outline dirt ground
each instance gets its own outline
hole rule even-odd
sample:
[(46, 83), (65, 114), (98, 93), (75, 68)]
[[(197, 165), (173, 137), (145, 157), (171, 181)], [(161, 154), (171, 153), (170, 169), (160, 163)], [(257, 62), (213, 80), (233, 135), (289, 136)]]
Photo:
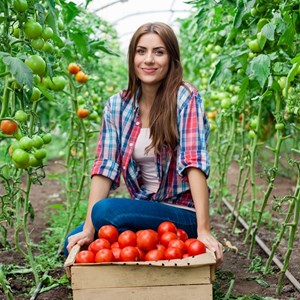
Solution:
[[(282, 295), (276, 296), (276, 288), (278, 276), (278, 269), (274, 269), (276, 275), (270, 275), (264, 276), (260, 273), (252, 273), (248, 269), (251, 260), (247, 259), (248, 245), (243, 243), (245, 230), (240, 226), (239, 228), (241, 232), (239, 235), (231, 235), (231, 225), (226, 221), (229, 213), (227, 208), (223, 205), (221, 213), (214, 213), (211, 219), (211, 223), (213, 230), (219, 239), (225, 246), (225, 258), (223, 263), (217, 270), (217, 278), (215, 285), (226, 293), (229, 287), (230, 282), (234, 281), (232, 292), (233, 296), (244, 295), (258, 295), (262, 297), (271, 297), (275, 299), (300, 299), (300, 293), (286, 280), (284, 285)], [(49, 204), (58, 203), (63, 200), (60, 194), (61, 189), (60, 184), (56, 179), (45, 178), (43, 186), (34, 186), (30, 198), (35, 211), (35, 219), (32, 225), (31, 238), (36, 242), (41, 241), (41, 233), (48, 226), (47, 223), (46, 211)], [(70, 289), (64, 286), (61, 286), (41, 294), (35, 299), (40, 300), (56, 300), (72, 299), (72, 293)], [(300, 260), (299, 246), (299, 231), (297, 241), (294, 246), (294, 250), (291, 257), (289, 269), (295, 278), (300, 282), (300, 271), (299, 264)], [(285, 195), (292, 192), (294, 183), (286, 178), (280, 176), (275, 184), (276, 188), (273, 192), (275, 196)], [(0, 249), (0, 263), (7, 264), (12, 263), (22, 265), (24, 260), (18, 253), (11, 251), (4, 251)], [(31, 299), (18, 296), (26, 290), (26, 275), (23, 281), (17, 281), (12, 278), (8, 278), (16, 300), (27, 299)], [(228, 179), (230, 190), (234, 191), (237, 179), (238, 171), (237, 165), (233, 164), (229, 171)], [(264, 226), (258, 234), (270, 248), (274, 237), (274, 233), (267, 230)], [(51, 174), (62, 171), (62, 167), (56, 161), (49, 161), (46, 170), (46, 174)], [(264, 263), (266, 259), (266, 255), (257, 245), (254, 250), (254, 256), (261, 257)], [(63, 266), (60, 268), (49, 273), (57, 278), (63, 275), (65, 272)], [(282, 244), (278, 257), (281, 261), (286, 250), (286, 246)], [(233, 249), (226, 247), (224, 241), (228, 241), (232, 244)], [(0, 289), (0, 300), (7, 299)], [(266, 283), (266, 286), (261, 284), (262, 280)], [(264, 182), (258, 182), (259, 185)]]

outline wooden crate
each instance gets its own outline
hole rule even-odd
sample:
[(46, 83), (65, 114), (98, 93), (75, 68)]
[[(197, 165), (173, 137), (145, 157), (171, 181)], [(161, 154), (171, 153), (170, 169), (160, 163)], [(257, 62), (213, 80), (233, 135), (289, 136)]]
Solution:
[(84, 300), (88, 299), (99, 300), (114, 300), (119, 296), (123, 300), (156, 300), (164, 298), (171, 300), (208, 300), (213, 299), (212, 292), (212, 282), (215, 277), (215, 258), (213, 254), (209, 252), (201, 255), (178, 260), (168, 260), (153, 262), (121, 262), (94, 264), (78, 264), (74, 263), (75, 257), (79, 250), (79, 246), (75, 246), (70, 253), (65, 263), (66, 271), (71, 280), (73, 295), (73, 300)]

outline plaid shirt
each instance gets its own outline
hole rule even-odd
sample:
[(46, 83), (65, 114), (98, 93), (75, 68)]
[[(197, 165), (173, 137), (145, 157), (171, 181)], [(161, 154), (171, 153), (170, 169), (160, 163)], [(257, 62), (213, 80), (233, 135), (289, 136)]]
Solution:
[(181, 86), (178, 91), (177, 98), (177, 120), (179, 135), (179, 143), (172, 155), (165, 146), (163, 149), (156, 157), (157, 163), (157, 175), (160, 183), (160, 187), (156, 193), (150, 193), (143, 188), (142, 177), (139, 167), (132, 157), (135, 144), (142, 126), (140, 117), (138, 104), (135, 105), (133, 99), (123, 97), (124, 93), (120, 93), (112, 96), (107, 102), (103, 112), (102, 127), (99, 137), (97, 152), (97, 157), (94, 163), (91, 173), (92, 176), (97, 174), (105, 176), (113, 180), (112, 189), (116, 189), (120, 184), (120, 174), (122, 173), (125, 183), (132, 198), (137, 199), (149, 200), (162, 202), (190, 207), (194, 207), (185, 170), (189, 167), (200, 168), (208, 178), (210, 166), (209, 158), (207, 147), (209, 132), (209, 124), (204, 109), (203, 102), (196, 88), (185, 82), (185, 86)]

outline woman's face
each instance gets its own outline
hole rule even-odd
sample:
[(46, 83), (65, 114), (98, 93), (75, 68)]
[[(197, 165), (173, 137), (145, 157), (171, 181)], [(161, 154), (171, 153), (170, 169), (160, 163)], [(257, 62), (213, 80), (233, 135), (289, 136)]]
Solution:
[(137, 77), (141, 80), (142, 85), (147, 85), (155, 87), (159, 85), (164, 78), (165, 78), (169, 68), (169, 61), (170, 59), (166, 49), (165, 45), (161, 39), (157, 34), (153, 33), (149, 33), (142, 35), (138, 42), (135, 50), (134, 65), (135, 73)]

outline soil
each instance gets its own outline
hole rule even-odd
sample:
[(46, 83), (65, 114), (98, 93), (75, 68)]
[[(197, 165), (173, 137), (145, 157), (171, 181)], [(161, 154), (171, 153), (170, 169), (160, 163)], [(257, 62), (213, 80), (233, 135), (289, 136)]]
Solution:
[[(224, 246), (224, 261), (220, 267), (216, 271), (217, 278), (214, 284), (216, 291), (227, 292), (233, 282), (231, 294), (236, 297), (240, 295), (257, 295), (263, 298), (268, 297), (275, 299), (300, 299), (300, 294), (287, 279), (285, 281), (282, 292), (280, 296), (276, 296), (276, 288), (279, 270), (274, 266), (274, 275), (264, 275), (260, 272), (253, 272), (249, 271), (249, 267), (251, 260), (247, 258), (249, 244), (243, 242), (245, 235), (245, 230), (239, 225), (240, 234), (231, 234), (232, 226), (227, 220), (229, 215), (229, 211), (223, 204), (220, 211), (214, 203), (212, 208), (214, 212), (211, 218), (211, 223), (213, 231)], [(35, 218), (31, 226), (31, 237), (37, 244), (42, 238), (42, 232), (48, 227), (47, 220), (47, 209), (50, 204), (59, 203), (63, 201), (60, 183), (55, 179), (45, 178), (42, 186), (34, 185), (30, 197), (35, 213)], [(72, 299), (72, 292), (69, 286), (63, 285), (38, 295), (35, 299), (40, 300), (57, 300)], [(17, 280), (13, 277), (8, 278), (14, 295), (14, 299), (18, 300), (25, 299), (31, 299), (20, 295), (27, 291), (30, 276), (23, 275), (24, 280)], [(283, 177), (278, 177), (275, 184), (273, 195), (278, 197), (289, 194), (293, 191), (295, 183), (287, 178)], [(13, 263), (19, 265), (24, 265), (24, 260), (20, 254), (11, 250), (1, 251), (1, 244), (0, 247), (0, 263), (7, 264)], [(300, 281), (300, 268), (298, 267), (300, 260), (300, 255), (299, 251), (293, 251), (291, 257), (289, 270), (298, 281)], [(229, 190), (235, 195), (235, 187), (238, 175), (239, 166), (233, 163), (229, 170), (228, 178)], [(267, 245), (270, 248), (274, 239), (274, 230), (270, 230), (264, 225), (260, 230), (258, 235)], [(49, 161), (46, 167), (46, 174), (51, 174), (63, 171), (60, 164), (55, 161)], [(266, 261), (267, 257), (263, 250), (256, 245), (254, 249), (253, 256), (262, 259), (262, 264)], [(62, 259), (62, 267), (52, 271), (49, 273), (55, 278), (60, 278), (65, 272), (63, 265), (64, 256)], [(282, 261), (286, 249), (286, 245), (280, 245), (278, 258)], [(299, 231), (297, 241), (294, 246), (294, 250), (299, 249)], [(0, 300), (6, 299), (2, 290), (0, 288)], [(258, 179), (258, 185), (264, 185), (265, 181)], [(274, 214), (273, 218), (276, 218), (280, 220), (281, 216)], [(222, 299), (216, 292), (215, 299)], [(231, 243), (232, 247), (227, 243)]]

